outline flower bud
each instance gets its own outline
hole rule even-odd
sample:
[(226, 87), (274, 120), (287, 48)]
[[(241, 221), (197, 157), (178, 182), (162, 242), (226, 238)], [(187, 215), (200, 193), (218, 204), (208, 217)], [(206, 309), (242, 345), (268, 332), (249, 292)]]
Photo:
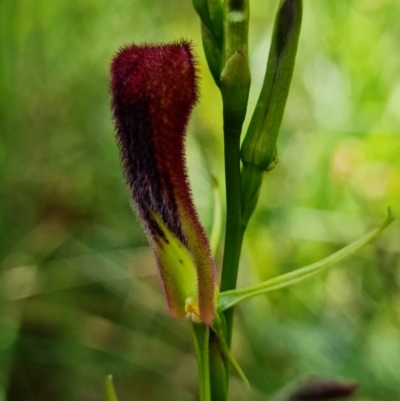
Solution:
[(244, 164), (253, 164), (260, 169), (265, 171), (269, 169), (276, 153), (276, 143), (283, 116), (284, 111), (292, 77), (300, 32), (302, 16), (302, 0), (282, 0), (279, 7), (275, 21), (273, 34), (266, 72), (262, 89), (246, 135), (241, 148), (241, 157)]
[(251, 79), (250, 71), (246, 55), (241, 50), (232, 55), (227, 62), (224, 69), (221, 74), (221, 91), (223, 100), (224, 114), (224, 121), (234, 127), (241, 127), (245, 118), (246, 112)]

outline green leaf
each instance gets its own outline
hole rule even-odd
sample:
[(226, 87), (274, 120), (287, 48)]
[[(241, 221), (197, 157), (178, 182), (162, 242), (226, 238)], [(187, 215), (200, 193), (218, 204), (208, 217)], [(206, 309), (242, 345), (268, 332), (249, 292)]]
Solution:
[(118, 401), (118, 399), (115, 392), (113, 384), (113, 379), (112, 375), (108, 375), (106, 378), (105, 385), (105, 389), (107, 401)]
[(199, 383), (200, 401), (211, 401), (210, 377), (209, 362), (209, 327), (203, 324), (197, 324), (192, 324), (193, 332), (193, 337), (195, 348), (197, 360), (198, 367)]
[(328, 257), (320, 261), (310, 265), (253, 286), (248, 287), (241, 289), (226, 291), (219, 294), (218, 301), (218, 311), (223, 311), (249, 298), (296, 284), (312, 277), (322, 272), (331, 266), (351, 256), (363, 247), (378, 237), (381, 233), (394, 219), (390, 209), (388, 209), (388, 217), (380, 226), (358, 240), (336, 252)]

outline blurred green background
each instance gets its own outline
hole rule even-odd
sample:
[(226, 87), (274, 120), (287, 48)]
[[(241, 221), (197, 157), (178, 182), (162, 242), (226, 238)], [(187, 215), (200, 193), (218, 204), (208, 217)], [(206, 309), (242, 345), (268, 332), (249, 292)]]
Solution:
[[(17, 401), (102, 401), (104, 376), (112, 372), (120, 400), (197, 400), (197, 375), (189, 324), (168, 317), (153, 258), (131, 208), (120, 168), (111, 115), (108, 71), (112, 56), (120, 46), (134, 42), (167, 42), (184, 37), (193, 41), (201, 67), (201, 100), (194, 113), (188, 135), (188, 160), (195, 200), (205, 227), (210, 231), (213, 209), (211, 174), (219, 179), (223, 195), (221, 100), (204, 62), (198, 21), (189, 0), (0, 0), (0, 400)], [(387, 205), (400, 217), (400, 3), (389, 0), (304, 0), (304, 22), (295, 73), (279, 141), (280, 164), (266, 178), (260, 203), (245, 240), (239, 282), (243, 286), (312, 263), (356, 239), (384, 219)], [(372, 245), (325, 274), (306, 283), (246, 302), (237, 308), (233, 350), (252, 384), (251, 393), (233, 376), (230, 400), (266, 400), (284, 384), (309, 374), (349, 378), (361, 382), (357, 400), (400, 400), (400, 225), (395, 223)], [(251, 0), (251, 49), (252, 87), (248, 118), (253, 109), (262, 83), (274, 15), (279, 1)]]

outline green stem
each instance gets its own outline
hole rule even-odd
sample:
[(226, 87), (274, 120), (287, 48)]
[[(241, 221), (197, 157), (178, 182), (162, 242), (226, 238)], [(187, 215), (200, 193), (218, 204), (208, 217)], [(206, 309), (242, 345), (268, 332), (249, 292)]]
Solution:
[[(235, 289), (244, 230), (241, 223), (242, 217), (241, 201), (240, 142), (241, 131), (247, 108), (248, 92), (250, 85), (250, 73), (247, 66), (249, 7), (249, 0), (226, 0), (224, 4), (224, 68), (228, 68), (229, 60), (236, 54), (242, 54), (246, 62), (238, 62), (242, 57), (238, 59), (236, 68), (239, 70), (235, 72), (235, 67), (226, 71), (226, 78), (222, 73), (222, 84), (221, 91), (223, 100), (224, 142), (226, 195), (226, 220), (225, 243), (221, 283), (221, 291)], [(226, 342), (230, 347), (233, 321), (233, 311), (226, 311)], [(224, 83), (224, 77), (226, 81), (226, 87)], [(236, 103), (235, 98), (240, 100)], [(240, 72), (239, 76), (235, 75)]]
[[(241, 222), (241, 191), (240, 168), (240, 135), (231, 135), (230, 129), (225, 124), (224, 129), (224, 142), (226, 189), (226, 224), (224, 254), (221, 281), (221, 292), (234, 289), (236, 288), (237, 276), (244, 232)], [(230, 348), (233, 325), (234, 308), (231, 308), (223, 312), (226, 322), (226, 329), (225, 333), (226, 343)], [(229, 382), (229, 361), (225, 359), (226, 383), (227, 387)]]
[[(240, 140), (242, 126), (246, 113), (250, 83), (250, 70), (248, 64), (248, 34), (249, 0), (225, 0), (223, 8), (223, 16), (224, 34), (221, 71), (219, 80), (223, 104), (225, 176), (226, 190), (226, 223), (224, 256), (221, 283), (221, 291), (231, 290), (236, 288), (237, 275), (244, 231), (241, 224), (242, 217), (241, 200), (241, 179)], [(212, 401), (222, 401), (226, 400), (229, 377), (229, 360), (218, 344), (210, 341), (210, 365)], [(225, 317), (227, 323), (225, 332), (227, 348), (231, 341), (233, 319), (233, 310), (227, 310)]]
[(249, 12), (249, 0), (225, 0), (223, 12), (224, 14), (224, 40), (223, 65), (225, 65), (229, 58), (239, 50), (243, 52), (247, 58), (248, 52), (248, 34)]
[(225, 356), (221, 350), (219, 342), (217, 336), (211, 329), (210, 333), (209, 344), (209, 361), (210, 373), (211, 401), (227, 401), (227, 375), (229, 372), (226, 368), (226, 361)]
[[(236, 288), (237, 275), (241, 250), (241, 246), (244, 232), (241, 225), (241, 190), (240, 167), (240, 137), (241, 127), (237, 128), (231, 126), (226, 110), (224, 108), (224, 144), (225, 166), (226, 188), (226, 223), (224, 255), (221, 282), (221, 291), (231, 290)], [(213, 396), (213, 401), (221, 401), (220, 394), (222, 393), (227, 396), (227, 388), (229, 381), (229, 360), (224, 356), (219, 348), (210, 344), (210, 370), (212, 387), (211, 392)], [(233, 322), (233, 307), (225, 312), (226, 328), (225, 333), (227, 346), (230, 346)], [(221, 382), (220, 377), (225, 377), (225, 383)], [(219, 364), (220, 360), (224, 364)]]
[(202, 324), (192, 324), (193, 332), (193, 337), (197, 359), (198, 369), (199, 385), (200, 401), (211, 401), (210, 373), (209, 360), (209, 339), (210, 331), (209, 327)]
[[(240, 135), (231, 135), (229, 129), (225, 129), (225, 138), (224, 142), (225, 148), (225, 166), (226, 188), (226, 220), (225, 243), (221, 282), (221, 292), (234, 289), (236, 288), (237, 277), (242, 244), (244, 232), (241, 222), (241, 191), (240, 168)], [(231, 339), (233, 319), (233, 309), (225, 312), (226, 326), (226, 340), (228, 345), (230, 345)]]

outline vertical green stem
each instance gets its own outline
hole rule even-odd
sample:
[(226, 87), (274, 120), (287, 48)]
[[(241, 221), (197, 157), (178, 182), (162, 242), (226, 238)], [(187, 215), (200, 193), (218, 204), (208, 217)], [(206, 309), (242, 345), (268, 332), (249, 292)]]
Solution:
[(209, 327), (202, 324), (193, 324), (193, 337), (195, 348), (198, 366), (199, 385), (200, 401), (211, 401), (210, 373), (209, 362), (209, 341), (210, 331)]
[(249, 0), (225, 0), (223, 12), (224, 22), (223, 65), (225, 65), (229, 58), (238, 51), (242, 51), (247, 57), (248, 51), (248, 34), (249, 12)]
[(221, 351), (219, 343), (217, 338), (214, 332), (210, 329), (209, 348), (209, 354), (210, 376), (211, 398), (212, 401), (227, 401), (227, 376), (229, 373), (226, 368), (226, 360), (225, 356)]
[[(221, 291), (235, 289), (242, 241), (244, 231), (242, 227), (240, 139), (242, 126), (246, 113), (251, 78), (248, 62), (248, 42), (249, 0), (223, 0), (223, 43), (219, 44), (212, 32), (203, 30), (203, 41), (209, 65), (215, 80), (220, 88), (223, 102), (224, 142), (226, 197), (227, 206), (224, 256), (221, 284)], [(227, 387), (229, 379), (229, 362), (212, 335), (209, 339), (209, 369), (212, 401), (225, 401), (227, 397)], [(205, 26), (210, 25), (210, 20), (220, 22), (220, 13), (214, 13), (214, 18), (211, 17), (209, 5), (220, 0), (192, 0)], [(226, 342), (229, 346), (232, 332), (233, 314), (231, 310), (226, 312)]]
[[(241, 222), (242, 213), (241, 204), (240, 149), (240, 141), (241, 131), (247, 108), (248, 92), (250, 85), (250, 73), (247, 62), (248, 48), (249, 0), (226, 0), (224, 4), (224, 62), (225, 71), (229, 70), (229, 63), (234, 59), (235, 55), (242, 54), (241, 64), (234, 65), (231, 72), (226, 72), (227, 77), (222, 73), (221, 89), (223, 100), (225, 174), (226, 186), (226, 202), (227, 207), (226, 220), (225, 245), (221, 283), (221, 291), (234, 289), (236, 285), (239, 262), (244, 231)], [(233, 320), (233, 310), (226, 311), (226, 341), (230, 346)], [(224, 77), (228, 83), (224, 87)]]
[[(225, 243), (221, 283), (221, 292), (236, 288), (237, 275), (244, 231), (241, 222), (241, 192), (240, 169), (240, 135), (231, 135), (229, 128), (225, 126), (225, 166), (226, 188), (226, 200), (227, 204), (226, 221)], [(225, 312), (226, 326), (226, 340), (228, 345), (230, 345), (232, 332), (233, 318), (233, 308)]]
[[(249, 0), (224, 0), (224, 36), (221, 81), (221, 91), (223, 102), (224, 139), (225, 179), (226, 185), (226, 223), (224, 255), (221, 282), (221, 291), (235, 289), (244, 230), (241, 223), (242, 219), (241, 194), (241, 176), (240, 139), (242, 127), (246, 113), (251, 78), (248, 63), (248, 34), (249, 12)], [(233, 309), (225, 311), (226, 329), (226, 342), (229, 348), (231, 342), (233, 322)], [(225, 366), (226, 387), (229, 382), (229, 363), (226, 357)]]
[[(240, 139), (242, 126), (246, 113), (251, 77), (248, 61), (248, 42), (249, 0), (223, 0), (223, 37), (222, 50), (212, 34), (206, 35), (204, 42), (208, 62), (214, 78), (221, 91), (223, 103), (225, 172), (226, 190), (226, 224), (224, 256), (220, 289), (222, 293), (236, 288), (238, 269), (244, 232), (257, 203), (264, 172), (273, 167), (276, 160), (276, 140), (281, 122), (292, 75), (301, 21), (302, 7), (302, 0), (281, 0), (276, 20), (266, 76), (260, 98), (247, 135), (241, 157), (240, 152)], [(227, 397), (229, 377), (229, 364), (226, 352), (222, 353), (220, 348), (210, 341), (209, 356), (212, 401), (219, 401)], [(224, 333), (226, 342), (225, 351), (229, 351), (232, 336), (233, 322), (233, 307), (223, 312), (225, 327)], [(193, 0), (205, 25), (210, 25), (209, 11), (208, 5), (221, 0)], [(220, 21), (220, 13), (216, 13), (213, 21)], [(241, 158), (245, 162), (241, 176)], [(226, 380), (226, 387), (222, 387), (223, 376)], [(201, 10), (207, 17), (201, 15)], [(273, 138), (266, 142), (266, 138)]]

